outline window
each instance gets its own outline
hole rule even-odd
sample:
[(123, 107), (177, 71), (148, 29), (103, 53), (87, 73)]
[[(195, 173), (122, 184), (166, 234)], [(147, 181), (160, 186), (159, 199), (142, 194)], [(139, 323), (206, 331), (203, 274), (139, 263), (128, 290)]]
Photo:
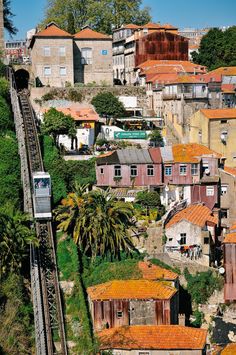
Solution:
[(219, 122), (222, 124), (226, 124), (227, 122), (227, 120), (225, 119), (223, 119)]
[(44, 69), (44, 75), (46, 76), (50, 76), (51, 74), (51, 67), (49, 66), (45, 66)]
[(121, 177), (121, 166), (119, 165), (115, 165), (114, 168), (114, 176), (117, 177)]
[(169, 238), (168, 240), (170, 243), (173, 239), (174, 238)]
[(171, 176), (172, 174), (172, 166), (165, 166), (165, 175), (167, 176)]
[(187, 170), (187, 166), (185, 165), (180, 165), (179, 171), (180, 173), (180, 175), (186, 175)]
[(59, 56), (65, 56), (66, 55), (66, 51), (65, 47), (59, 47)]
[(221, 185), (221, 195), (223, 195), (227, 194), (227, 190), (228, 186), (226, 185)]
[(82, 48), (81, 51), (81, 64), (92, 64), (92, 48)]
[(123, 312), (119, 310), (120, 311), (115, 312), (117, 313), (117, 318), (119, 319), (123, 317)]
[(191, 174), (194, 175), (198, 175), (198, 164), (194, 164), (196, 163), (192, 164), (191, 165)]
[(180, 237), (181, 237), (179, 244), (180, 242), (180, 245), (182, 245), (186, 244), (186, 233), (180, 233)]
[(150, 355), (150, 352), (144, 351), (146, 352), (139, 352), (138, 355)]
[(154, 169), (153, 165), (148, 165), (147, 168), (147, 175), (150, 176), (154, 176)]
[(50, 56), (51, 55), (50, 51), (50, 47), (46, 46), (47, 47), (43, 47), (44, 56)]
[(102, 168), (100, 168), (100, 173), (103, 174), (104, 174), (104, 169)]
[(206, 196), (214, 196), (214, 186), (206, 186)]
[(228, 210), (226, 209), (221, 209), (220, 216), (221, 214), (221, 218), (228, 218)]
[(130, 173), (131, 177), (133, 177), (137, 176), (137, 166), (135, 165), (131, 165), (130, 169)]
[(67, 74), (66, 71), (66, 67), (60, 67), (59, 72), (60, 72), (60, 76), (65, 76)]
[(209, 244), (209, 237), (204, 237), (204, 244), (207, 245)]

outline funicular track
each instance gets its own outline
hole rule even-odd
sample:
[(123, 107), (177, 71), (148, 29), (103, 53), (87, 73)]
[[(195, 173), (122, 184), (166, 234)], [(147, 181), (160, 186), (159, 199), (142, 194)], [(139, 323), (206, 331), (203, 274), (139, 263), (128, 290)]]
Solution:
[[(35, 225), (37, 235), (39, 242), (39, 248), (31, 247), (31, 283), (34, 311), (36, 347), (37, 355), (67, 354), (67, 350), (60, 292), (53, 235), (51, 222), (48, 220), (36, 220)], [(44, 171), (34, 114), (30, 103), (27, 90), (21, 91), (16, 97), (16, 91), (14, 87), (14, 76), (10, 72), (11, 92), (11, 97), (15, 120), (16, 120), (16, 113), (14, 109), (15, 104), (12, 99), (18, 97), (18, 110), (21, 114), (27, 155), (27, 162), (29, 178), (31, 180), (32, 173)], [(32, 208), (32, 200), (31, 202), (31, 210)]]

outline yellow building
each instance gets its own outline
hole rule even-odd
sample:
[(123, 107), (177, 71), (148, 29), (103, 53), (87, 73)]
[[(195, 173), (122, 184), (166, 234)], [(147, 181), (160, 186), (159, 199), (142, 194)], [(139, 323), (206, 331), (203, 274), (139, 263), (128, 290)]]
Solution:
[(189, 141), (192, 143), (197, 143), (202, 144), (215, 151), (223, 155), (226, 159), (226, 165), (232, 167), (236, 167), (236, 108), (227, 108), (225, 109), (204, 109), (200, 110), (193, 115), (190, 119), (189, 136)]

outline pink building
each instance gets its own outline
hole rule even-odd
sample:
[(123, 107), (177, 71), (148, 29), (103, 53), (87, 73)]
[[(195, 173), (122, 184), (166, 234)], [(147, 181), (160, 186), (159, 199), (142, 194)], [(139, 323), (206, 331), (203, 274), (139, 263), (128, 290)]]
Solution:
[(133, 186), (140, 187), (153, 187), (162, 185), (162, 161), (160, 152), (160, 148), (152, 148), (150, 149), (128, 149), (118, 150), (104, 155), (100, 157), (98, 157), (96, 167), (97, 186), (102, 187), (129, 187)]

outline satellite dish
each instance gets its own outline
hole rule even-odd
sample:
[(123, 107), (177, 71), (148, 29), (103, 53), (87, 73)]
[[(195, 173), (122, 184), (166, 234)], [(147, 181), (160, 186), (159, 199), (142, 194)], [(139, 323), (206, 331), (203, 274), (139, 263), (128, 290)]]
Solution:
[(167, 184), (165, 187), (165, 191), (168, 192), (169, 190), (169, 188)]
[(181, 240), (181, 236), (177, 236), (176, 240), (179, 241)]
[(219, 270), (219, 272), (222, 276), (225, 272), (225, 268), (224, 267), (220, 267)]
[(210, 174), (210, 170), (208, 169), (209, 168), (205, 169), (205, 174), (208, 175)]

